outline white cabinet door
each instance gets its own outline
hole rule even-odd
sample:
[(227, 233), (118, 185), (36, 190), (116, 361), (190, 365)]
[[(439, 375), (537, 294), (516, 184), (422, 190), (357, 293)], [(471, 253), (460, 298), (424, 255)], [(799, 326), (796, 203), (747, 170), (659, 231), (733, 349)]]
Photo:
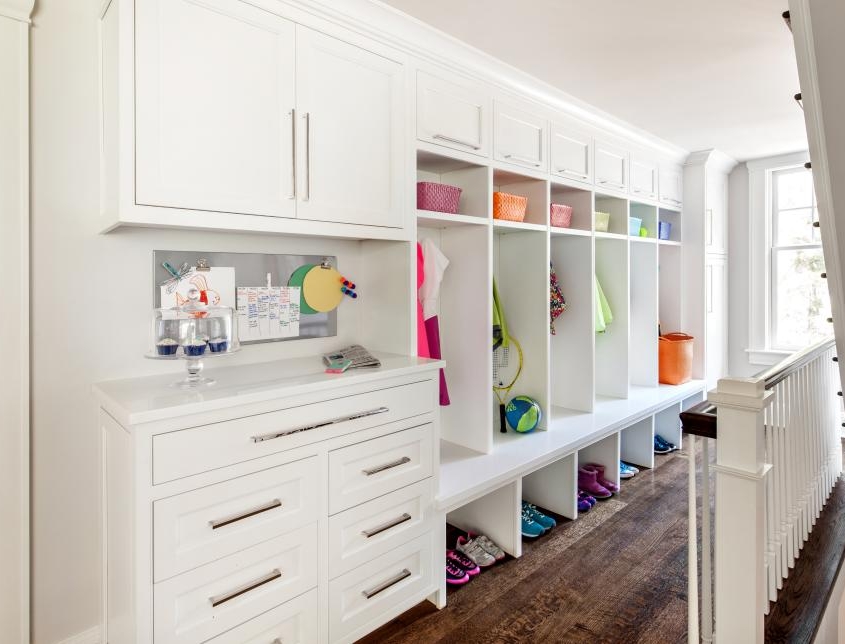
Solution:
[(622, 148), (599, 141), (595, 142), (595, 180), (598, 188), (606, 188), (619, 191), (627, 191), (628, 185), (628, 152)]
[(657, 165), (645, 159), (637, 157), (632, 157), (631, 164), (631, 194), (636, 198), (656, 199), (658, 195), (658, 170)]
[(292, 113), (294, 106), (295, 24), (237, 0), (148, 0), (136, 3), (136, 200), (138, 204), (212, 211), (288, 217), (295, 216), (293, 176)]
[(546, 149), (547, 141), (548, 121), (522, 110), (500, 102), (496, 101), (495, 106), (495, 134), (494, 138), (495, 156), (497, 160), (513, 163), (541, 171), (548, 169), (548, 161)]
[(469, 82), (465, 85), (444, 80), (420, 70), (417, 75), (417, 138), (423, 140), (455, 149), (485, 156), (489, 156), (489, 117), (491, 110), (491, 99), (483, 89), (471, 86)]
[(727, 221), (726, 217), (727, 209), (727, 179), (724, 175), (713, 173), (715, 177), (711, 178), (711, 174), (708, 170), (707, 185), (707, 198), (705, 212), (705, 249), (706, 253), (727, 254)]
[(708, 256), (705, 262), (705, 303), (706, 325), (705, 352), (706, 378), (708, 387), (715, 387), (717, 380), (726, 374), (728, 366), (728, 299), (727, 260), (723, 257), (714, 257)]
[(677, 207), (682, 205), (682, 173), (680, 168), (675, 168), (661, 167), (659, 173), (660, 201), (668, 205)]
[(551, 127), (551, 173), (566, 178), (589, 183), (592, 182), (592, 160), (593, 146), (591, 137), (560, 125), (553, 123)]
[(405, 166), (403, 151), (404, 112), (403, 66), (393, 60), (297, 25), (297, 111), (298, 127), (297, 148), (299, 177), (297, 215), (301, 219), (392, 227), (403, 227), (403, 181)]

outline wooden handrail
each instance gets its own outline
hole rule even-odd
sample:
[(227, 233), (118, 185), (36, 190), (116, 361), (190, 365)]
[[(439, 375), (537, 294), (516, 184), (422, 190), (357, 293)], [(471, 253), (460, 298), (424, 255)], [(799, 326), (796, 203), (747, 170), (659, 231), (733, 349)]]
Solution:
[(691, 408), (680, 413), (680, 417), (682, 425), (682, 431), (685, 433), (715, 439), (717, 438), (717, 415), (715, 405), (705, 400)]

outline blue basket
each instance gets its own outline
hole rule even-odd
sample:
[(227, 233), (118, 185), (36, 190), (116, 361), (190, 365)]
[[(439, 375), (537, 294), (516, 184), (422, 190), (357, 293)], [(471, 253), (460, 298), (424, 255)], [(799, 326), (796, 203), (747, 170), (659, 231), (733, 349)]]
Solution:
[(629, 236), (639, 236), (639, 233), (642, 222), (642, 218), (633, 217), (629, 217)]
[(669, 240), (671, 233), (671, 223), (664, 221), (658, 221), (658, 238), (661, 240)]

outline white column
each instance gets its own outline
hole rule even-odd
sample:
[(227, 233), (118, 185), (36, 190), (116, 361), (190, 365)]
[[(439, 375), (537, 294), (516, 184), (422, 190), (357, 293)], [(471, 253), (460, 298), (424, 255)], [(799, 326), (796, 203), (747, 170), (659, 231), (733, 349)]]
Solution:
[(719, 380), (717, 389), (709, 393), (708, 400), (717, 406), (719, 420), (715, 471), (716, 487), (715, 530), (715, 630), (719, 642), (763, 643), (764, 610), (767, 599), (764, 561), (765, 541), (764, 480), (771, 466), (764, 462), (765, 448), (763, 425), (763, 409), (773, 401), (773, 393), (765, 391), (763, 380), (728, 378)]

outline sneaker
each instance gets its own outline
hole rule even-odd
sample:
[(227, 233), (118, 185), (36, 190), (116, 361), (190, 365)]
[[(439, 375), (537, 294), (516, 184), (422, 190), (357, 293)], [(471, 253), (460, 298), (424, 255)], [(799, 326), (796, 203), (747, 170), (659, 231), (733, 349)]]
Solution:
[(597, 463), (590, 463), (583, 466), (586, 470), (595, 471), (597, 475), (596, 479), (599, 485), (600, 485), (612, 493), (618, 492), (620, 488), (617, 484), (605, 478), (605, 466)]
[(664, 444), (669, 447), (671, 451), (677, 450), (677, 449), (676, 445), (667, 440), (661, 436), (657, 434), (656, 433), (656, 438)]
[(461, 585), (467, 583), (470, 579), (470, 575), (453, 561), (447, 557), (446, 562), (446, 583), (452, 585)]
[(655, 433), (654, 440), (654, 454), (667, 454), (676, 449), (674, 445), (666, 441), (659, 435)]
[(639, 473), (639, 469), (627, 463), (620, 461), (620, 479), (628, 479), (632, 478)]
[[(504, 559), (506, 555), (505, 551), (489, 538), (485, 535), (478, 535), (474, 538), (484, 550), (491, 555), (498, 561)], [(463, 538), (460, 536), (459, 540)]]
[(456, 545), (456, 550), (461, 552), (471, 559), (477, 565), (483, 568), (494, 564), (496, 561), (495, 557), (486, 551), (480, 544), (477, 539), (472, 539), (466, 540), (460, 536)]
[(535, 505), (523, 501), (522, 506), (523, 510), (527, 509), (531, 517), (535, 522), (540, 524), (546, 531), (557, 526), (555, 519), (542, 513)]
[(544, 527), (532, 519), (531, 515), (526, 508), (523, 507), (521, 521), (521, 534), (525, 537), (534, 538), (538, 537), (546, 532)]
[(597, 481), (597, 472), (594, 470), (589, 470), (579, 466), (578, 475), (578, 488), (599, 500), (610, 498), (613, 494)]
[(453, 550), (447, 550), (447, 561), (451, 561), (455, 565), (465, 570), (470, 576), (474, 576), (480, 573), (480, 567), (475, 562), (462, 552)]
[[(594, 506), (583, 497), (579, 497), (577, 503), (577, 508), (579, 513), (587, 512)], [(593, 497), (588, 497), (591, 498)]]
[(586, 492), (582, 490), (579, 490), (578, 495), (578, 501), (585, 501), (591, 507), (595, 506), (597, 502), (597, 499)]

